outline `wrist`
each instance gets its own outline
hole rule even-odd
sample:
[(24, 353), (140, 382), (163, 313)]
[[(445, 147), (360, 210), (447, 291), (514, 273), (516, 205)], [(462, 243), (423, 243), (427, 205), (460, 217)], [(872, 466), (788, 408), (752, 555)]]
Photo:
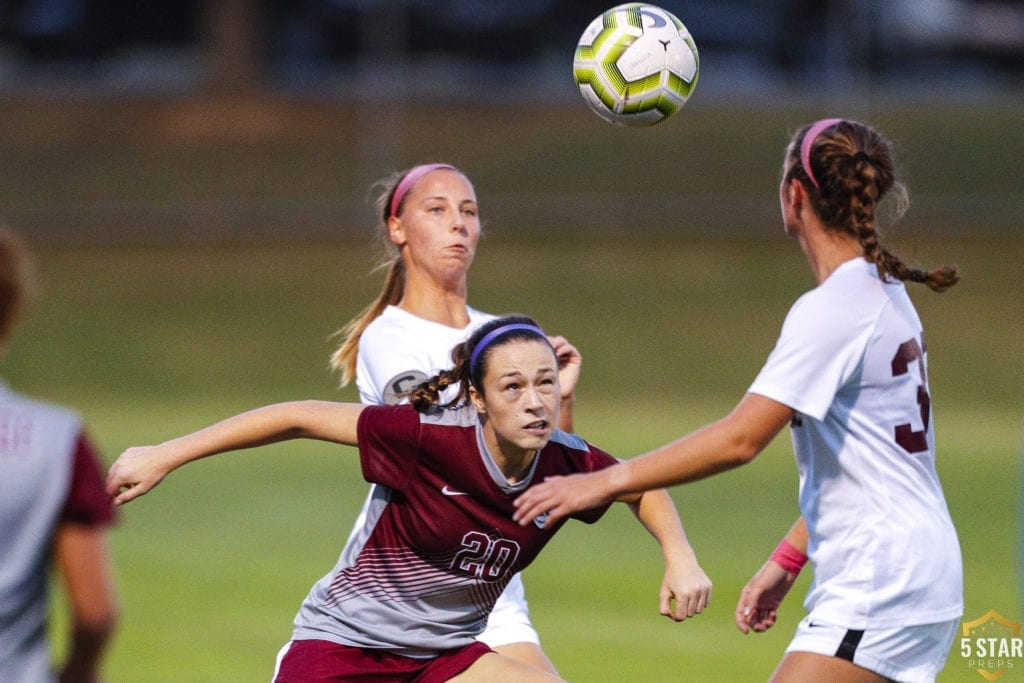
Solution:
[(599, 471), (604, 475), (600, 484), (603, 493), (602, 498), (608, 500), (616, 500), (621, 496), (630, 491), (627, 489), (629, 477), (625, 463), (621, 463)]
[(797, 576), (808, 559), (807, 555), (795, 547), (788, 540), (782, 539), (771, 555), (770, 560), (773, 561), (786, 571)]

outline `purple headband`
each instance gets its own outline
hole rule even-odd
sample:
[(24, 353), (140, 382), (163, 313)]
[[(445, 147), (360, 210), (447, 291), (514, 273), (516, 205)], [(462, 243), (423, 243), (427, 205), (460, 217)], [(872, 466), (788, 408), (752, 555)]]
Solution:
[(800, 150), (800, 161), (805, 172), (815, 187), (820, 189), (820, 186), (811, 169), (810, 160), (810, 156), (811, 148), (815, 140), (825, 129), (845, 120), (838, 118), (828, 118), (817, 121), (809, 127), (802, 140)]
[(476, 365), (478, 358), (485, 348), (499, 336), (508, 332), (516, 330), (527, 330), (535, 332), (545, 339), (547, 338), (544, 332), (538, 327), (533, 325), (521, 323), (513, 323), (496, 328), (484, 336), (476, 345), (471, 355), (469, 366), (471, 375)]
[(435, 170), (442, 169), (458, 170), (453, 166), (446, 163), (432, 163), (415, 166), (406, 173), (399, 182), (392, 196), (390, 207), (389, 218), (397, 216), (397, 211), (404, 197), (415, 183), (419, 181), (425, 175)]

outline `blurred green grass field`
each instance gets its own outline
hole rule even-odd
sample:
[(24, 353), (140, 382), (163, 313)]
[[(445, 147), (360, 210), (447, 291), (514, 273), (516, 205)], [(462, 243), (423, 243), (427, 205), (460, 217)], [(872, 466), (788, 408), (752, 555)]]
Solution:
[[(37, 246), (43, 285), (40, 300), (11, 346), (2, 373), (15, 388), (80, 408), (109, 462), (127, 446), (160, 441), (256, 405), (298, 398), (357, 400), (353, 387), (340, 390), (326, 368), (334, 331), (375, 296), (381, 281), (364, 193), (370, 181), (390, 169), (444, 157), (465, 167), (478, 187), (487, 233), (471, 275), (471, 303), (484, 311), (529, 313), (582, 348), (585, 369), (577, 407), (578, 432), (619, 456), (636, 455), (723, 415), (740, 398), (771, 349), (789, 305), (813, 283), (799, 249), (779, 234), (776, 192), (779, 159), (790, 130), (824, 113), (817, 107), (767, 110), (706, 106), (696, 97), (679, 119), (642, 133), (611, 128), (581, 110), (425, 106), (380, 112), (380, 121), (331, 105), (235, 103), (225, 109), (202, 102), (8, 103), (0, 133), (0, 218), (23, 230)], [(879, 125), (896, 139), (915, 204), (893, 242), (909, 260), (928, 265), (958, 262), (965, 280), (945, 295), (911, 288), (927, 331), (939, 467), (964, 551), (967, 619), (995, 611), (1022, 622), (1017, 554), (1024, 373), (1021, 357), (1024, 322), (1020, 282), (1024, 240), (1019, 232), (1021, 121), (1015, 106), (898, 108), (862, 102), (852, 113)], [(154, 493), (124, 509), (113, 538), (124, 618), (106, 668), (108, 681), (266, 681), (307, 588), (332, 567), (365, 495), (354, 450), (296, 442), (202, 461), (174, 474)], [(806, 575), (791, 595), (778, 627), (763, 635), (742, 637), (731, 622), (737, 593), (796, 516), (797, 479), (788, 437), (782, 436), (750, 466), (674, 491), (688, 532), (715, 587), (712, 608), (696, 620), (674, 625), (656, 613), (661, 564), (656, 545), (623, 509), (593, 527), (570, 525), (526, 574), (531, 611), (547, 651), (568, 679), (577, 682), (759, 681), (768, 678), (801, 615)], [(954, 650), (940, 681), (974, 681), (978, 676)]]
[[(365, 241), (251, 246), (41, 250), (44, 295), (10, 351), (6, 375), (15, 387), (80, 406), (109, 460), (128, 445), (156, 442), (258, 404), (302, 397), (356, 399), (351, 387), (339, 392), (325, 368), (333, 331), (375, 293), (381, 275), (368, 273), (376, 254)], [(739, 398), (770, 349), (789, 303), (811, 283), (797, 246), (785, 240), (745, 241), (708, 239), (642, 243), (600, 240), (530, 243), (490, 240), (474, 265), (472, 291), (476, 306), (496, 312), (523, 310), (582, 345), (586, 365), (577, 412), (580, 433), (620, 455), (632, 456), (720, 416)], [(125, 616), (107, 667), (110, 681), (265, 681), (304, 593), (335, 561), (365, 491), (352, 449), (297, 442), (202, 461), (172, 475), (157, 491), (124, 509), (113, 539)], [(731, 613), (740, 588), (796, 515), (796, 474), (787, 438), (783, 437), (749, 467), (674, 491), (692, 541), (716, 586), (711, 610), (694, 620), (676, 625), (656, 614), (660, 561), (656, 545), (623, 509), (593, 527), (570, 526), (525, 575), (533, 616), (550, 656), (572, 681), (753, 681), (767, 678), (802, 612), (803, 577), (776, 630), (746, 638), (733, 629)], [(917, 289), (914, 294), (928, 331), (940, 470), (961, 536), (966, 565), (966, 613), (973, 618), (993, 608), (1012, 619), (1019, 615), (1015, 546), (1021, 417), (1019, 349), (1023, 321), (1006, 313), (1019, 309), (1018, 260), (993, 256), (1020, 251), (1021, 242), (949, 240), (917, 245), (931, 260), (949, 257), (963, 267), (965, 282), (944, 296)], [(965, 663), (953, 653), (943, 680), (965, 680)]]

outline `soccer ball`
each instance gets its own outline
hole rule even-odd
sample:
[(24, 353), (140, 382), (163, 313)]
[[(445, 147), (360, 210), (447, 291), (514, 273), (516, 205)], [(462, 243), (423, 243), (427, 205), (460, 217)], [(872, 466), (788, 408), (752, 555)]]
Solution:
[(672, 14), (656, 6), (642, 3), (628, 3), (609, 9), (593, 20), (583, 32), (575, 52), (573, 74), (583, 99), (596, 114), (612, 123), (630, 126), (649, 126), (660, 122), (674, 113), (686, 102), (698, 80), (699, 64), (697, 48), (687, 28)]

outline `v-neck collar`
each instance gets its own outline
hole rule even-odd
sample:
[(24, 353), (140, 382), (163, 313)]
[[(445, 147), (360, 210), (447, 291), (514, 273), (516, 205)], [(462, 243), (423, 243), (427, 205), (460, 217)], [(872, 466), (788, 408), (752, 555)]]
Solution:
[(532, 462), (525, 476), (520, 481), (511, 484), (494, 459), (484, 438), (482, 425), (477, 420), (476, 433), (478, 448), (482, 461), (492, 480), (498, 488), (507, 494), (520, 493), (530, 485), (538, 464), (540, 456), (540, 451), (536, 452)]

